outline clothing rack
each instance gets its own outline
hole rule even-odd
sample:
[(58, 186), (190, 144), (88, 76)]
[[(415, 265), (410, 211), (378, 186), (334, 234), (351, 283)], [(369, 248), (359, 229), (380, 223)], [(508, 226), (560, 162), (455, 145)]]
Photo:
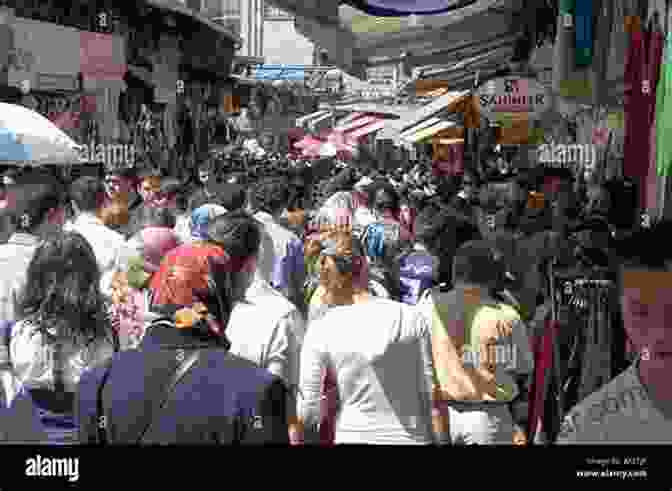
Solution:
[[(620, 368), (618, 356), (614, 356), (614, 346), (622, 340), (613, 328), (615, 315), (618, 311), (615, 290), (616, 283), (611, 277), (611, 272), (605, 268), (561, 270), (552, 262), (549, 266), (549, 284), (551, 295), (551, 330), (544, 334), (552, 337), (552, 353), (546, 353), (552, 357), (549, 371), (545, 374), (543, 386), (534, 390), (543, 390), (543, 402), (541, 406), (537, 405), (537, 412), (542, 415), (545, 443), (552, 443), (556, 439), (564, 416), (575, 404), (610, 380)], [(539, 435), (535, 435), (539, 427), (530, 427), (531, 437), (539, 442)]]

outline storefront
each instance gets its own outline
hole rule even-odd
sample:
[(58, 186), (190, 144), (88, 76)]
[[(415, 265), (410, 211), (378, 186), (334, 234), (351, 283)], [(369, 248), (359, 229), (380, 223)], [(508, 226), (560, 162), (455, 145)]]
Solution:
[(121, 37), (84, 31), (51, 23), (16, 17), (11, 10), (5, 9), (2, 16), (4, 29), (10, 36), (11, 41), (7, 56), (6, 78), (3, 82), (6, 101), (23, 104), (48, 118), (77, 141), (83, 144), (114, 143), (122, 138), (118, 115), (120, 94), (127, 88), (123, 78), (126, 71), (124, 41)]

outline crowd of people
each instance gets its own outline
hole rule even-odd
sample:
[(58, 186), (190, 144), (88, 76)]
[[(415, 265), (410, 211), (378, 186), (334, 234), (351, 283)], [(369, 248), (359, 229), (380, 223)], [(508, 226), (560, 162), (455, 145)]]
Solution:
[[(609, 192), (597, 184), (581, 190), (568, 179), (541, 195), (532, 172), (522, 171), (494, 180), (476, 172), (446, 179), (419, 162), (384, 171), (332, 161), (308, 163), (273, 154), (256, 159), (236, 156), (202, 162), (194, 186), (150, 171), (109, 171), (104, 177), (84, 176), (67, 185), (49, 173), (32, 171), (7, 177), (2, 188), (2, 222), (8, 230), (0, 251), (0, 332), (0, 442), (131, 444), (367, 444), (516, 445), (530, 443), (527, 406), (535, 367), (534, 341), (554, 294), (549, 286), (549, 264), (609, 268), (618, 279), (623, 325), (633, 354), (622, 374), (570, 410), (557, 443), (672, 442), (672, 397), (667, 380), (672, 344), (665, 320), (672, 284), (667, 278), (672, 256), (665, 246), (666, 222), (622, 234), (611, 225)], [(597, 421), (590, 409), (627, 389), (633, 396)]]

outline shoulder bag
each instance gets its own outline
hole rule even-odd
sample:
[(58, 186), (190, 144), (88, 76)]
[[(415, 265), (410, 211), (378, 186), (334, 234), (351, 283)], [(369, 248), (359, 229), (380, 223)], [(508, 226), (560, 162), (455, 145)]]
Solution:
[[(160, 394), (160, 397), (155, 400), (146, 423), (136, 441), (138, 444), (142, 442), (151, 426), (155, 416), (165, 405), (176, 387), (179, 383), (200, 358), (201, 350), (196, 349), (186, 356), (179, 364), (175, 371), (169, 378)], [(98, 441), (99, 446), (108, 444), (106, 418), (104, 414), (103, 401), (103, 390), (107, 382), (112, 366), (112, 359), (110, 359), (107, 365), (102, 379), (97, 391), (97, 399), (96, 418)]]

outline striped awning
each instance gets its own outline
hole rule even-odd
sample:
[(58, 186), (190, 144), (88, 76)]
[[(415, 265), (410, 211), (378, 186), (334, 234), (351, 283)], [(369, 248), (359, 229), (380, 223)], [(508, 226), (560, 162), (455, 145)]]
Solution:
[(307, 123), (309, 130), (315, 132), (319, 131), (326, 121), (331, 119), (333, 117), (333, 113), (331, 111), (327, 111), (326, 113), (319, 116), (308, 121)]
[(297, 118), (296, 121), (296, 126), (299, 127), (303, 127), (306, 123), (323, 115), (329, 113), (329, 111), (323, 110), (322, 110)]
[(439, 118), (431, 118), (426, 120), (407, 130), (399, 135), (399, 138), (403, 140), (410, 137), (416, 133), (421, 130), (432, 126), (441, 122), (442, 120)]
[(451, 121), (442, 121), (437, 124), (421, 130), (410, 136), (405, 138), (404, 139), (412, 143), (418, 143), (422, 141), (435, 135), (441, 131), (456, 125), (456, 123)]
[(381, 119), (377, 119), (377, 120), (355, 130), (351, 132), (347, 133), (346, 138), (349, 140), (357, 140), (363, 137), (380, 130), (385, 127), (386, 121)]
[(353, 113), (349, 114), (338, 121), (336, 128), (337, 129), (341, 127), (342, 126), (348, 125), (349, 123), (366, 115), (366, 113), (360, 112), (351, 112)]
[(334, 130), (344, 132), (350, 132), (371, 123), (378, 121), (380, 119), (373, 116), (365, 116), (354, 120), (346, 124), (337, 126)]

